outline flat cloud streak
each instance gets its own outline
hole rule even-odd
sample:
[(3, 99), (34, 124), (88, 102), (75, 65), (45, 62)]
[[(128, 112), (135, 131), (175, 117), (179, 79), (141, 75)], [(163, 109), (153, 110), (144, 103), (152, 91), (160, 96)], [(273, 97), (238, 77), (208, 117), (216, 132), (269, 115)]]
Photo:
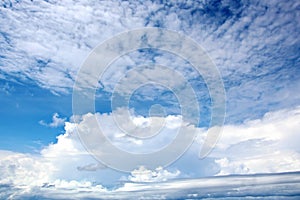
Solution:
[[(153, 184), (133, 183), (125, 183), (125, 185), (117, 189), (112, 190), (108, 190), (100, 186), (94, 186), (88, 183), (64, 182), (57, 181), (55, 185), (45, 185), (41, 188), (35, 188), (30, 191), (30, 193), (16, 193), (12, 199), (29, 199), (32, 197), (43, 199), (51, 196), (52, 199), (91, 199), (95, 198), (112, 199), (128, 199), (141, 198), (164, 199), (221, 199), (239, 199), (248, 197), (259, 198), (293, 199), (298, 199), (300, 195), (299, 191), (300, 187), (300, 172), (295, 172), (293, 173), (271, 174), (264, 174), (241, 176), (231, 176), (204, 178), (199, 179), (177, 180)], [(6, 188), (10, 190), (1, 196), (3, 197), (12, 197), (8, 194), (12, 191), (9, 185), (0, 185), (0, 188)]]

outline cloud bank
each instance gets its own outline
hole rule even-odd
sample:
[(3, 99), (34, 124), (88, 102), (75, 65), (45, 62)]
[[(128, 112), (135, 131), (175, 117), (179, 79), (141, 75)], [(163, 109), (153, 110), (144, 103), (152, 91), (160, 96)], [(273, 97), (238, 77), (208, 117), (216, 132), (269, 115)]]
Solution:
[(225, 126), (223, 130), (223, 134), (210, 156), (221, 158), (215, 161), (220, 166), (220, 170), (219, 174), (240, 174), (249, 173), (251, 174), (263, 172), (298, 171), (300, 168), (300, 160), (299, 147), (296, 141), (299, 141), (300, 112), (300, 108), (298, 107), (291, 110), (282, 110), (275, 112), (266, 114), (262, 119), (258, 120), (249, 121), (239, 126)]
[[(79, 183), (75, 181), (68, 182), (64, 181), (57, 181), (52, 185), (45, 185), (41, 188), (34, 188), (31, 190), (21, 192), (7, 185), (5, 186), (1, 185), (0, 188), (8, 189), (0, 196), (9, 199), (28, 199), (33, 198), (46, 199), (50, 196), (53, 199), (125, 199), (130, 199), (137, 198), (142, 199), (146, 198), (157, 199), (236, 199), (246, 198), (287, 199), (298, 199), (300, 195), (299, 193), (300, 185), (299, 186), (300, 177), (299, 173), (283, 173), (281, 174), (263, 174), (243, 176), (214, 177), (197, 179), (178, 180), (156, 183), (149, 183), (145, 184), (141, 183), (127, 183), (123, 186), (117, 189), (112, 190), (108, 190), (98, 185), (94, 187), (91, 183), (85, 182)], [(11, 195), (13, 192), (16, 194)]]
[[(169, 181), (177, 178), (192, 177), (180, 163), (183, 159), (185, 164), (193, 163), (190, 172), (210, 166), (214, 166), (214, 171), (206, 171), (205, 176), (233, 174), (249, 174), (291, 172), (300, 170), (300, 160), (299, 147), (297, 143), (299, 136), (298, 131), (300, 127), (300, 107), (289, 110), (282, 110), (267, 114), (261, 119), (248, 121), (240, 125), (225, 125), (222, 136), (212, 152), (206, 159), (207, 163), (204, 167), (202, 162), (197, 163), (197, 156), (206, 133), (205, 129), (194, 128), (198, 133), (197, 139), (189, 150), (171, 166), (164, 168), (159, 166), (154, 170), (150, 170), (144, 167), (138, 167), (129, 174), (116, 172), (107, 168), (98, 162), (85, 150), (76, 133), (76, 123), (65, 122), (65, 133), (57, 137), (57, 142), (45, 147), (38, 155), (1, 151), (0, 168), (0, 183), (2, 187), (13, 187), (13, 192), (10, 197), (22, 197), (33, 194), (41, 195), (42, 191), (59, 198), (65, 197), (67, 190), (86, 198), (90, 195), (96, 195), (100, 194), (109, 197), (116, 192), (123, 195), (129, 191), (149, 191), (149, 195), (153, 195), (153, 185), (145, 185), (144, 183)], [(198, 189), (204, 186), (195, 185), (192, 179), (185, 182), (175, 180), (167, 183), (159, 183), (162, 187), (161, 193), (155, 194), (162, 198), (167, 196), (165, 191), (171, 191), (178, 187), (187, 188), (182, 190), (190, 195), (195, 194), (195, 198), (201, 196)], [(107, 125), (104, 129), (115, 144), (122, 143), (133, 146), (141, 146), (145, 143), (138, 143), (129, 140), (128, 136), (122, 135), (123, 140), (116, 136), (120, 135), (112, 125), (113, 119), (111, 115), (103, 114), (96, 114), (99, 120), (104, 120)], [(217, 181), (218, 187), (212, 190), (212, 194), (217, 195), (224, 191), (223, 185), (227, 180), (220, 177), (220, 179), (211, 179), (205, 181), (205, 186), (209, 182)], [(294, 178), (293, 186), (286, 182), (286, 176), (282, 175), (283, 184), (289, 187), (291, 193), (296, 195), (295, 190), (299, 187), (298, 174), (288, 175)], [(103, 186), (107, 177), (112, 177), (121, 185), (116, 191)], [(232, 193), (237, 196), (251, 193), (247, 186), (239, 192)], [(156, 149), (158, 144), (165, 145), (169, 138), (164, 138), (156, 142), (152, 149)], [(262, 182), (267, 181), (272, 185), (277, 175), (273, 178), (259, 178)], [(257, 180), (256, 175), (245, 179), (251, 181)], [(241, 183), (234, 176), (234, 184)], [(200, 185), (204, 180), (194, 180)], [(148, 149), (155, 143), (149, 143)], [(256, 194), (265, 191), (260, 189)], [(181, 196), (181, 192), (173, 194)], [(172, 126), (166, 129), (174, 130)], [(265, 187), (268, 193), (272, 191)], [(1, 192), (2, 197), (7, 193)], [(136, 118), (142, 121), (149, 120)], [(80, 123), (86, 123), (83, 119)], [(285, 194), (283, 191), (277, 194)], [(141, 194), (139, 192), (133, 195)], [(78, 191), (86, 191), (81, 193)]]

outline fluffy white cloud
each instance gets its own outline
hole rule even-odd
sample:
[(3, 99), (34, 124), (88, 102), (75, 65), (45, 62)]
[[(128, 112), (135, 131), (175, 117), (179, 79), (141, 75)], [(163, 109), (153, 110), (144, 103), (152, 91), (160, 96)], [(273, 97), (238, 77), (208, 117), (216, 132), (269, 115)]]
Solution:
[[(261, 119), (249, 121), (239, 125), (228, 125), (224, 126), (222, 135), (211, 153), (206, 159), (210, 161), (205, 165), (208, 166), (212, 162), (217, 165), (218, 175), (225, 174), (266, 173), (293, 171), (300, 170), (300, 158), (298, 141), (300, 137), (298, 131), (300, 128), (300, 106), (290, 110), (283, 110), (276, 112), (268, 113)], [(65, 122), (65, 133), (57, 137), (57, 142), (49, 145), (43, 149), (39, 155), (24, 154), (9, 152), (1, 152), (1, 157), (2, 183), (27, 184), (40, 185), (57, 179), (76, 180), (80, 180), (86, 176), (91, 177), (87, 172), (98, 172), (97, 176), (92, 180), (95, 181), (103, 175), (101, 171), (106, 170), (105, 166), (97, 162), (86, 150), (76, 132), (76, 123)], [(139, 126), (152, 126), (164, 124), (164, 128), (160, 130), (156, 136), (150, 138), (138, 139), (127, 135), (115, 125), (113, 115), (101, 114), (94, 114), (101, 123), (96, 124), (97, 127), (88, 127), (91, 129), (96, 128), (101, 124), (102, 130), (112, 143), (119, 148), (132, 153), (143, 153), (156, 151), (169, 144), (175, 138), (177, 129), (181, 127), (187, 131), (196, 131), (198, 138), (189, 151), (173, 166), (183, 172), (179, 175), (186, 176), (189, 172), (184, 171), (184, 166), (180, 166), (180, 160), (194, 163), (192, 169), (198, 170), (199, 167), (206, 167), (194, 162), (206, 136), (206, 129), (195, 128), (186, 123), (182, 122), (180, 116), (170, 116), (153, 119), (139, 116), (132, 119)], [(135, 181), (157, 181), (179, 176), (178, 171), (170, 172), (166, 169), (158, 168), (152, 171), (144, 168), (140, 168), (133, 171), (130, 180)], [(86, 114), (78, 125), (81, 127), (93, 125), (88, 120), (92, 114)], [(155, 120), (163, 120), (165, 123), (156, 123)], [(92, 140), (98, 140), (94, 134)], [(207, 175), (213, 175), (211, 171)], [(101, 144), (100, 139), (97, 144)], [(118, 114), (122, 114), (121, 110)]]
[(296, 171), (300, 170), (300, 158), (298, 142), (300, 138), (299, 130), (300, 128), (300, 107), (289, 110), (281, 110), (276, 112), (268, 113), (261, 119), (249, 121), (239, 125), (228, 125), (224, 126), (222, 136), (212, 152), (209, 156), (215, 158), (216, 158), (216, 163), (220, 166), (220, 170), (219, 174), (239, 174), (250, 173), (275, 172)]
[(16, 185), (22, 187), (31, 187), (36, 185), (40, 186), (48, 182), (53, 171), (55, 167), (50, 163), (45, 161), (39, 156), (30, 155), (19, 153), (5, 151), (1, 151), (0, 154), (1, 159), (0, 164), (0, 184), (9, 184)]
[(66, 133), (57, 137), (57, 142), (46, 147), (37, 155), (19, 153), (2, 151), (0, 152), (1, 160), (0, 164), (1, 166), (1, 184), (10, 184), (24, 187), (41, 186), (44, 184), (50, 183), (58, 179), (64, 179), (69, 180), (75, 178), (81, 179), (80, 174), (76, 168), (79, 164), (84, 165), (88, 163), (95, 163), (95, 161), (85, 150), (78, 139), (76, 137), (74, 131), (74, 124), (66, 123), (65, 130), (66, 128)]
[[(176, 181), (167, 182), (171, 179), (186, 177), (194, 177), (191, 172), (217, 165), (217, 175), (234, 174), (275, 173), (281, 172), (300, 171), (300, 160), (299, 147), (297, 143), (299, 136), (298, 131), (300, 127), (300, 106), (293, 109), (268, 113), (261, 119), (249, 121), (239, 125), (228, 125), (224, 126), (223, 134), (215, 148), (207, 158), (208, 162), (204, 164), (194, 162), (206, 135), (206, 130), (198, 128), (191, 128), (199, 134), (198, 139), (187, 153), (169, 168), (158, 167), (152, 171), (144, 167), (140, 167), (134, 170), (124, 179), (124, 174), (118, 174), (99, 163), (86, 151), (76, 133), (76, 123), (65, 122), (65, 133), (57, 137), (57, 142), (45, 147), (40, 154), (34, 155), (3, 151), (0, 152), (0, 185), (5, 185), (19, 189), (8, 194), (11, 198), (19, 199), (30, 194), (42, 195), (47, 194), (59, 198), (64, 198), (67, 191), (81, 198), (91, 197), (95, 195), (100, 195), (110, 198), (114, 195), (127, 196), (129, 191), (145, 192), (153, 196), (153, 189), (159, 187), (150, 183), (155, 182), (162, 189), (160, 194), (154, 193), (162, 197), (166, 197), (165, 189), (170, 189), (180, 188), (185, 195), (199, 194), (198, 189), (202, 187), (199, 181), (207, 186), (208, 182), (214, 183), (221, 185), (225, 182), (229, 185), (228, 178), (198, 180)], [(138, 144), (129, 140), (129, 136), (122, 135), (114, 128), (112, 115), (96, 113), (98, 120), (102, 120), (106, 126), (104, 129), (115, 144), (123, 142), (129, 146), (141, 146), (146, 143)], [(166, 131), (170, 133), (178, 126), (188, 126), (177, 116), (170, 116), (165, 119), (167, 123), (172, 122), (171, 126), (166, 126)], [(113, 178), (126, 183), (116, 190), (107, 189), (99, 184), (108, 179)], [(145, 126), (145, 121), (150, 123), (151, 119), (138, 117), (134, 119), (137, 125)], [(90, 125), (86, 119), (93, 114), (86, 114), (79, 125)], [(166, 144), (166, 138), (157, 141), (158, 144)], [(216, 193), (225, 189), (218, 186)], [(149, 143), (148, 149), (153, 144), (155, 150), (157, 144)], [(190, 165), (189, 172), (185, 171), (186, 165)], [(270, 183), (276, 179), (266, 178)], [(211, 171), (204, 175), (215, 175)], [(181, 160), (185, 161), (185, 165), (180, 165)], [(254, 180), (250, 177), (242, 181)], [(192, 188), (197, 188), (195, 192), (190, 192)], [(217, 185), (212, 184), (215, 190)], [(293, 177), (299, 177), (296, 173)], [(159, 183), (166, 181), (166, 184)], [(119, 141), (120, 137), (124, 139)], [(182, 195), (178, 193), (173, 195)]]
[[(182, 121), (182, 117), (179, 115), (169, 115), (165, 117), (156, 117), (158, 116), (148, 117), (138, 116), (132, 115), (127, 118), (127, 113), (126, 109), (120, 109), (108, 115), (96, 113), (97, 120), (103, 132), (113, 144), (120, 148), (130, 152), (137, 153), (147, 153), (159, 150), (160, 149), (171, 142), (175, 138), (178, 133), (181, 126), (188, 127), (187, 123)], [(85, 117), (85, 122), (80, 124), (80, 126), (86, 124), (90, 119), (87, 117)]]
[[(101, 179), (106, 176), (110, 176), (113, 171), (107, 172), (106, 167), (93, 158), (86, 150), (76, 132), (76, 123), (65, 122), (65, 133), (57, 137), (57, 142), (50, 144), (42, 149), (40, 153), (36, 155), (2, 151), (0, 153), (1, 158), (0, 163), (1, 184), (7, 184), (26, 188), (50, 186), (61, 187), (81, 187), (80, 184), (92, 184), (92, 182), (102, 182)], [(102, 115), (97, 113), (96, 115), (105, 125), (104, 130), (111, 141), (125, 148), (142, 145), (137, 140), (120, 133), (113, 125), (113, 116), (104, 114)], [(142, 179), (143, 175), (138, 176), (137, 171), (132, 172), (130, 180), (135, 181), (139, 180), (150, 181), (160, 181), (176, 177), (180, 171), (170, 172), (160, 167), (156, 169), (148, 179)], [(170, 133), (181, 125), (181, 118), (178, 116), (170, 116), (164, 119), (159, 120), (166, 120), (167, 127), (165, 135), (157, 144), (153, 142), (148, 144), (146, 149), (156, 148), (166, 143), (166, 138), (173, 137)], [(134, 121), (139, 125), (143, 125), (142, 121), (147, 121), (153, 125), (153, 120), (140, 117), (136, 117)], [(92, 114), (88, 114), (83, 117), (83, 121), (78, 125), (83, 126), (89, 124), (85, 119)], [(146, 169), (142, 172), (140, 167), (140, 174), (147, 173)], [(176, 123), (170, 124), (172, 122)]]

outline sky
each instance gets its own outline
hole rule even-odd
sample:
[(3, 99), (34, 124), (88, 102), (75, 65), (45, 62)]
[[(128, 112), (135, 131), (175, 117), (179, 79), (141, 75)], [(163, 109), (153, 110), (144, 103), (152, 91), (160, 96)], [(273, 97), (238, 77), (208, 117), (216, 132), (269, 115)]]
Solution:
[[(278, 199), (296, 198), (300, 196), (300, 149), (298, 144), (300, 139), (300, 63), (300, 2), (295, 0), (284, 1), (234, 0), (123, 1), (51, 0), (5, 0), (0, 3), (0, 179), (0, 199), (68, 199), (70, 193), (79, 199), (108, 198), (128, 199), (135, 197), (158, 199), (239, 198), (247, 196), (271, 198), (275, 191)], [(240, 185), (245, 181), (250, 185), (265, 185), (259, 190)], [(208, 183), (203, 190), (202, 182)]]

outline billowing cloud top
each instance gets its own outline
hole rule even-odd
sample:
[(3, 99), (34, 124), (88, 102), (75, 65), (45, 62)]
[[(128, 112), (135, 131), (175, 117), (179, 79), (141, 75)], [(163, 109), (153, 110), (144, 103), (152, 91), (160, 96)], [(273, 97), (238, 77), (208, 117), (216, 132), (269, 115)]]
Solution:
[[(54, 196), (65, 197), (65, 190), (73, 190), (74, 194), (88, 197), (88, 194), (76, 193), (80, 190), (91, 191), (91, 195), (102, 194), (108, 195), (117, 192), (136, 190), (141, 191), (150, 191), (149, 195), (155, 195), (151, 192), (153, 185), (148, 186), (144, 183), (157, 182), (162, 182), (176, 178), (193, 178), (202, 167), (202, 176), (234, 174), (246, 174), (292, 172), (300, 169), (300, 160), (299, 147), (297, 143), (299, 136), (298, 131), (300, 127), (300, 107), (290, 110), (283, 110), (273, 113), (266, 114), (262, 120), (253, 120), (241, 125), (224, 127), (223, 134), (213, 151), (204, 161), (196, 157), (207, 131), (198, 127), (198, 136), (197, 140), (186, 154), (166, 169), (159, 166), (153, 171), (143, 167), (133, 170), (130, 175), (118, 174), (113, 170), (109, 169), (94, 158), (84, 149), (76, 133), (76, 123), (65, 122), (65, 133), (57, 137), (57, 142), (46, 147), (37, 155), (24, 154), (5, 151), (1, 151), (0, 171), (1, 177), (0, 185), (17, 188), (14, 192), (8, 193), (11, 197), (26, 194), (31, 195), (36, 193), (40, 195), (42, 191), (47, 192)], [(127, 136), (119, 134), (111, 125), (114, 120), (111, 115), (96, 114), (99, 120), (105, 120), (108, 126), (103, 128), (111, 141), (126, 149), (130, 143), (137, 146), (141, 145)], [(161, 186), (163, 187), (180, 188), (187, 183), (187, 189), (194, 186), (192, 179), (184, 183), (175, 181)], [(122, 184), (116, 191), (104, 187), (100, 184), (111, 185), (113, 180)], [(162, 137), (159, 143), (148, 143), (155, 148), (168, 142), (168, 137)], [(166, 133), (175, 127), (166, 127), (166, 129), (162, 131)], [(261, 178), (262, 182), (271, 180), (267, 177)], [(216, 181), (220, 184), (218, 179), (206, 180), (212, 183)], [(89, 122), (82, 120), (81, 126)], [(221, 184), (218, 190), (223, 191)], [(255, 178), (249, 178), (250, 183)], [(134, 184), (130, 182), (135, 182), (143, 184)], [(201, 195), (196, 192), (190, 194)], [(161, 196), (165, 194), (163, 189)], [(295, 178), (300, 176), (295, 174)], [(297, 182), (295, 186), (300, 186)], [(207, 170), (208, 165), (211, 169)]]

